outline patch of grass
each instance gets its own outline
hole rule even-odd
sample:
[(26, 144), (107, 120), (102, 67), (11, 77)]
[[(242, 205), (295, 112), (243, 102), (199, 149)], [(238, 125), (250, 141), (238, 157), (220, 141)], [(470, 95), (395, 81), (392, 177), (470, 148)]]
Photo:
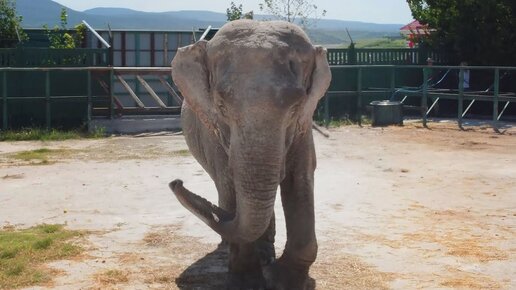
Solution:
[(54, 129), (50, 130), (35, 128), (25, 129), (13, 131), (0, 131), (0, 141), (59, 141), (71, 139), (90, 138), (101, 138), (106, 136), (104, 128), (100, 127), (90, 133), (86, 133), (76, 130), (66, 130), (68, 131), (58, 130)]
[[(0, 154), (0, 157), (4, 156), (8, 159), (13, 159), (17, 161), (17, 165), (49, 165), (54, 164), (60, 160), (74, 158), (85, 152), (82, 150), (61, 148), (57, 149), (41, 148), (33, 150), (21, 151), (10, 153), (4, 154)], [(17, 176), (5, 176), (1, 179), (15, 178)], [(18, 176), (18, 178), (23, 178), (23, 176)]]
[(32, 162), (34, 163), (32, 164), (49, 164), (49, 160), (48, 159), (50, 155), (58, 153), (64, 150), (61, 150), (44, 148), (40, 148), (40, 149), (31, 150), (27, 151), (22, 151), (18, 152), (11, 156), (12, 158), (23, 161)]
[(82, 236), (82, 232), (66, 230), (62, 225), (47, 225), (45, 224), (22, 230), (4, 230), (0, 231), (0, 289), (9, 289), (29, 286), (49, 282), (52, 276), (49, 270), (44, 270), (43, 264), (53, 261), (74, 257), (83, 252), (82, 248), (70, 242), (71, 239)]
[(95, 277), (98, 283), (103, 284), (114, 284), (125, 283), (129, 281), (129, 275), (127, 272), (115, 269), (111, 269), (100, 273), (96, 273)]
[(173, 155), (176, 156), (190, 156), (191, 154), (189, 150), (187, 149), (180, 149), (182, 150), (173, 151)]
[[(333, 119), (333, 118), (329, 120), (328, 127), (331, 128), (337, 128), (343, 126), (358, 125), (358, 121), (345, 117), (347, 118)], [(361, 116), (361, 124), (364, 125), (371, 125), (372, 121), (369, 117), (365, 116)], [(326, 124), (324, 120), (318, 119), (320, 120), (316, 120), (316, 123), (321, 126), (325, 126)]]
[(106, 129), (103, 127), (95, 127), (93, 131), (86, 135), (87, 138), (101, 138), (106, 137)]
[(50, 130), (40, 129), (34, 128), (36, 129), (24, 129), (17, 131), (8, 131), (0, 132), (0, 141), (20, 141), (37, 140), (44, 141), (61, 140), (81, 138), (81, 134), (76, 131), (70, 131)]

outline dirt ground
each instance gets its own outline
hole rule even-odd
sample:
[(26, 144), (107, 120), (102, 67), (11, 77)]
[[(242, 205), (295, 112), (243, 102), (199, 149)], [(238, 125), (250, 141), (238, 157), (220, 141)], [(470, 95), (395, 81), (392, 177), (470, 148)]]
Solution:
[[(473, 126), (464, 131), (449, 123), (430, 123), (430, 130), (416, 122), (400, 127), (379, 128), (348, 126), (330, 130), (330, 139), (314, 132), (318, 158), (316, 177), (316, 225), (320, 249), (318, 258), (311, 270), (314, 289), (516, 289), (516, 127), (506, 126), (502, 135), (485, 126)], [(115, 137), (96, 140), (79, 140), (56, 142), (0, 142), (0, 226), (28, 227), (39, 223), (63, 223), (69, 228), (90, 231), (84, 243), (88, 254), (79, 259), (48, 264), (59, 273), (51, 284), (30, 289), (220, 289), (224, 282), (226, 251), (217, 247), (219, 238), (196, 218), (181, 207), (168, 188), (167, 183), (176, 178), (182, 178), (188, 188), (216, 202), (215, 188), (210, 178), (188, 153), (183, 136)], [(12, 159), (16, 152), (42, 148), (56, 149), (45, 163)], [(277, 247), (280, 254), (285, 240), (284, 220), (278, 198), (277, 209)]]

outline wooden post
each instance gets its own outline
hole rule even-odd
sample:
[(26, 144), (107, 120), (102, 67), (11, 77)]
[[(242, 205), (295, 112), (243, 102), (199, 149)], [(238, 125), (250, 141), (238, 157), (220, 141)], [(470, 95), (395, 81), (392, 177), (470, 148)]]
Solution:
[(153, 67), (155, 66), (155, 32), (151, 32), (150, 35), (150, 66)]
[(161, 65), (166, 66), (170, 65), (170, 63), (168, 59), (168, 33), (164, 32), (166, 33), (163, 33), (163, 48), (164, 46), (163, 53), (163, 59), (164, 63)]

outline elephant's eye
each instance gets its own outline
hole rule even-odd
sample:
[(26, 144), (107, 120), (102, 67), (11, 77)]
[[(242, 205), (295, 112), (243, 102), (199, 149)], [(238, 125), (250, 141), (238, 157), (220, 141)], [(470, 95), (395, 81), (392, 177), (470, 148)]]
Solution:
[(227, 115), (227, 110), (225, 106), (222, 102), (219, 102), (218, 105), (219, 112), (220, 112), (222, 116), (226, 117)]
[(291, 117), (296, 115), (299, 111), (301, 107), (301, 104), (295, 104), (295, 105), (291, 107), (289, 112), (291, 116)]

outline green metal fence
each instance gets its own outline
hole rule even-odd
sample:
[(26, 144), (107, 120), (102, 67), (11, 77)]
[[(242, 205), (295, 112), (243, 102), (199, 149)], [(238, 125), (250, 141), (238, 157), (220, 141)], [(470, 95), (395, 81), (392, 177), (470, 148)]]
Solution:
[[(387, 65), (345, 65), (345, 66), (331, 66), (333, 76), (330, 88), (318, 109), (318, 115), (323, 117), (327, 125), (332, 118), (350, 117), (360, 122), (360, 117), (365, 113), (369, 103), (375, 100), (389, 100), (402, 101), (408, 109), (414, 109), (419, 112), (425, 126), (429, 115), (436, 109), (439, 103), (449, 101), (446, 106), (455, 108), (459, 126), (462, 127), (464, 117), (476, 106), (484, 111), (491, 106), (491, 110), (493, 125), (496, 129), (498, 122), (507, 111), (511, 103), (516, 103), (516, 83), (514, 75), (516, 67), (480, 67), (476, 66), (464, 67), (457, 66)], [(470, 75), (470, 87), (467, 91), (464, 87), (464, 77), (467, 71)]]
[(377, 49), (353, 48), (351, 49), (328, 49), (328, 60), (330, 65), (418, 65), (427, 64), (427, 60), (431, 58), (434, 64), (449, 64), (449, 60), (445, 54), (421, 48), (397, 48), (387, 49), (381, 48)]
[(106, 107), (110, 107), (110, 96), (100, 84), (99, 79), (109, 82), (110, 68), (104, 67), (81, 67), (69, 68), (0, 68), (0, 100), (0, 112), (3, 130), (27, 127), (42, 127), (77, 128), (88, 124), (91, 119), (92, 106), (102, 104)]
[[(2, 130), (19, 129), (25, 127), (67, 128), (88, 127), (93, 116), (104, 118), (113, 118), (124, 115), (147, 114), (179, 114), (182, 100), (173, 87), (170, 78), (171, 67), (146, 68), (142, 67), (69, 67), (53, 68), (0, 68), (0, 117)], [(121, 98), (125, 96), (118, 89), (125, 84), (125, 95), (129, 95), (129, 99), (138, 102), (138, 106), (129, 104)], [(135, 83), (129, 83), (129, 77), (134, 77), (145, 89), (145, 93), (135, 89)], [(163, 91), (155, 90), (157, 83)]]
[[(346, 66), (332, 66), (333, 79), (328, 92), (318, 108), (318, 114), (328, 122), (331, 118), (339, 118), (345, 115), (358, 120), (366, 111), (371, 101), (388, 99), (402, 102), (422, 118), (425, 125), (428, 117), (436, 110), (439, 104), (443, 107), (454, 108), (460, 127), (467, 114), (476, 109), (489, 110), (495, 127), (503, 114), (512, 110), (511, 114), (516, 115), (516, 110), (509, 105), (516, 103), (516, 67), (475, 67), (403, 65), (348, 65)], [(113, 89), (118, 74), (155, 75), (161, 76), (170, 74), (170, 67), (158, 68), (79, 67), (64, 68), (0, 68), (0, 110), (3, 129), (27, 126), (43, 125), (49, 128), (59, 126), (77, 126), (89, 123), (95, 108), (101, 108), (106, 117), (114, 118), (117, 97)], [(470, 86), (469, 91), (463, 87), (466, 72), (470, 72)]]
[(38, 48), (21, 48), (4, 49), (0, 49), (0, 67), (82, 67), (103, 66), (107, 66), (110, 64), (109, 53), (109, 49), (60, 49)]

